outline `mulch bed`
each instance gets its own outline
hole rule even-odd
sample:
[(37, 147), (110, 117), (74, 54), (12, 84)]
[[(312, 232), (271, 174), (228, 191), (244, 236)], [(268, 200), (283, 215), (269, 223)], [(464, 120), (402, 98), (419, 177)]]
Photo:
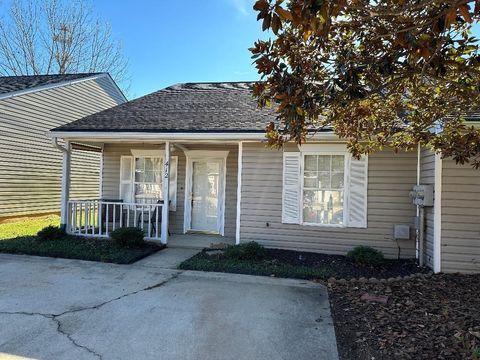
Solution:
[(330, 299), (340, 358), (347, 359), (480, 359), (480, 275), (438, 274), (437, 275), (416, 277), (409, 280), (393, 281), (380, 283), (336, 282), (329, 284)]
[(343, 278), (347, 279), (364, 277), (369, 278), (373, 277), (378, 278), (388, 278), (408, 275), (421, 272), (427, 272), (427, 268), (420, 268), (416, 263), (414, 259), (386, 260), (382, 266), (378, 268), (365, 267), (356, 265), (351, 259), (345, 256), (337, 255), (330, 255), (318, 253), (304, 252), (276, 249), (266, 249), (268, 258), (275, 259), (280, 262), (292, 265), (313, 267), (326, 269), (330, 271), (332, 276), (336, 278)]
[(180, 264), (179, 268), (191, 270), (224, 272), (259, 275), (285, 277), (316, 280), (326, 280), (331, 277), (347, 279), (356, 278), (388, 278), (401, 277), (429, 271), (425, 268), (421, 268), (416, 265), (415, 260), (408, 259), (396, 260), (386, 260), (382, 266), (375, 268), (357, 265), (349, 258), (344, 256), (276, 249), (265, 249), (266, 257), (260, 260), (243, 260), (229, 259), (217, 250), (206, 249)]

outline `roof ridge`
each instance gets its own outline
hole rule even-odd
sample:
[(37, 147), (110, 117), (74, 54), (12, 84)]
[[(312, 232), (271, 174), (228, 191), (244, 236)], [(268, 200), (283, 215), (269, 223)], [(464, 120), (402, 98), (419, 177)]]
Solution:
[(27, 77), (35, 78), (36, 77), (48, 77), (46, 76), (52, 77), (56, 76), (60, 77), (67, 76), (83, 76), (83, 75), (87, 76), (91, 76), (103, 74), (107, 74), (107, 72), (84, 72), (80, 73), (75, 73), (55, 74), (46, 74), (26, 75), (13, 75), (1, 76), (0, 74), (0, 79), (16, 78)]
[(158, 91), (173, 90), (201, 90), (224, 89), (233, 89), (246, 90), (251, 88), (255, 81), (232, 81), (228, 82), (193, 82), (179, 83), (171, 85)]

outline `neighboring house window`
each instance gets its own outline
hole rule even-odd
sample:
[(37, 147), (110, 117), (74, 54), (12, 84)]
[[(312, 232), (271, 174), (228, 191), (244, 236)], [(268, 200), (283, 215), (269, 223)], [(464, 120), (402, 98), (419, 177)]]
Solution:
[(163, 198), (162, 191), (163, 193), (162, 180), (163, 157), (135, 157), (134, 164), (135, 162), (134, 190), (134, 194), (136, 202), (143, 203), (151, 203)]
[(344, 198), (345, 176), (345, 155), (304, 155), (303, 188), (302, 201), (303, 199), (303, 222), (306, 223), (330, 225), (340, 225), (344, 224)]

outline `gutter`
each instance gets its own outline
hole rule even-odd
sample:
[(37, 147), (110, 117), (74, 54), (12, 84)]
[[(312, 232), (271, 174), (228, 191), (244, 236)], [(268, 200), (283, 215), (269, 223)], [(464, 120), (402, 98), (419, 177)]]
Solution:
[[(220, 132), (216, 133), (208, 132), (198, 132), (194, 133), (188, 132), (181, 132), (177, 133), (167, 132), (118, 132), (70, 131), (49, 131), (48, 136), (52, 138), (75, 139), (102, 140), (114, 139), (123, 140), (133, 139), (142, 140), (214, 140), (256, 140), (260, 141), (265, 139), (265, 132), (258, 132), (254, 133), (250, 132), (240, 132), (236, 133)], [(338, 138), (333, 132), (329, 133), (318, 133), (308, 139), (334, 139)]]

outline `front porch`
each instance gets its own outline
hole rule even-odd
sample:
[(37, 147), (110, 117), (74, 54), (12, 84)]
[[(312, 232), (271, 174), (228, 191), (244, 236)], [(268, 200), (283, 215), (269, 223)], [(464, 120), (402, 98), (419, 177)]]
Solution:
[[(237, 227), (239, 222), (238, 205), (240, 186), (238, 165), (242, 147), (241, 142), (214, 142), (195, 141), (181, 142), (135, 141), (93, 142), (86, 139), (75, 139), (65, 144), (64, 155), (62, 187), (62, 224), (69, 234), (90, 237), (108, 237), (113, 230), (124, 227), (138, 227), (144, 231), (146, 240), (159, 241), (170, 246), (196, 248), (210, 247), (215, 244), (235, 244), (239, 238)], [(76, 149), (96, 151), (102, 153), (100, 197), (96, 199), (70, 199), (70, 165), (72, 154)]]

